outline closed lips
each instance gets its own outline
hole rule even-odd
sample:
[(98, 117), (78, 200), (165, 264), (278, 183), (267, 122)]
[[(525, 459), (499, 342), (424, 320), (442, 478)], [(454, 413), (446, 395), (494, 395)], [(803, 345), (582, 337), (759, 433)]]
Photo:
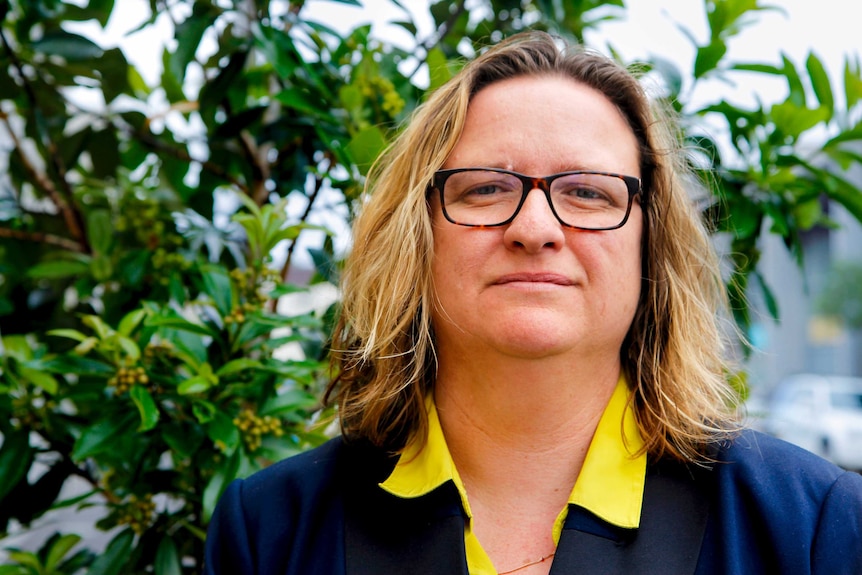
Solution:
[(575, 282), (563, 275), (552, 273), (518, 273), (514, 274), (508, 274), (501, 277), (494, 283), (500, 285), (511, 283), (545, 283), (566, 286), (574, 285)]

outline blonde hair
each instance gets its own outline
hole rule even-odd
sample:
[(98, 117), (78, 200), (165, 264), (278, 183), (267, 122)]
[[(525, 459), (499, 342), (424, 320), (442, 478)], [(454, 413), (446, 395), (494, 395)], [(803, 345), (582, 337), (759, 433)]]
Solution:
[(667, 116), (652, 108), (638, 80), (630, 72), (604, 56), (575, 47), (562, 46), (547, 33), (529, 32), (510, 37), (467, 64), (452, 80), (434, 92), (414, 113), (409, 123), (373, 167), (367, 181), (368, 199), (354, 223), (352, 253), (348, 256), (343, 275), (343, 295), (340, 317), (332, 341), (335, 376), (323, 399), (337, 403), (343, 434), (349, 440), (363, 440), (396, 453), (416, 434), (424, 435), (427, 427), (424, 399), (435, 383), (434, 337), (431, 314), (434, 298), (430, 273), (433, 241), (427, 194), (434, 172), (441, 167), (459, 139), (472, 96), (489, 84), (516, 76), (559, 75), (596, 89), (620, 109), (639, 142), (644, 196), (643, 281), (639, 306), (621, 351), (622, 366), (631, 388), (636, 417), (649, 454), (697, 461), (706, 458), (711, 444), (736, 428), (732, 392), (725, 375), (724, 344), (716, 318), (726, 299), (717, 258), (687, 192), (690, 175)]

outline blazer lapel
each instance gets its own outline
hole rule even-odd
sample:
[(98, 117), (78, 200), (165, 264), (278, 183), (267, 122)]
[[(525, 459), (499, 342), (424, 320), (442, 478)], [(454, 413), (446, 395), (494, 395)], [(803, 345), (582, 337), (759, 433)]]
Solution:
[(628, 530), (615, 527), (577, 506), (570, 507), (551, 570), (550, 575), (611, 575), (637, 573), (641, 575), (688, 575), (695, 572), (708, 516), (709, 500), (707, 489), (709, 483), (708, 470), (696, 470), (699, 480), (692, 476), (687, 467), (679, 465), (667, 465), (650, 468), (646, 478), (640, 528)]
[(427, 495), (413, 499), (402, 499), (385, 492), (376, 485), (357, 497), (349, 497), (345, 503), (345, 541), (346, 575), (408, 574), (413, 575), (468, 575), (464, 542), (464, 518), (455, 486), (450, 481)]

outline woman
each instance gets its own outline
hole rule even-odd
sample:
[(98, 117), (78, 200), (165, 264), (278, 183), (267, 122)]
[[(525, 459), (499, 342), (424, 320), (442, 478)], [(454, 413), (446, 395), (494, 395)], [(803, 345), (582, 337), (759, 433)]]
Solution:
[(369, 177), (370, 197), (354, 225), (354, 247), (345, 269), (342, 316), (334, 340), (339, 375), (326, 393), (338, 406), (343, 436), (229, 486), (217, 509), (208, 535), (207, 573), (385, 574), (742, 573), (862, 573), (862, 478), (766, 436), (739, 430), (717, 318), (725, 302), (716, 257), (684, 191), (691, 183), (667, 121), (654, 113), (634, 76), (602, 56), (563, 46), (545, 33), (525, 33), (488, 50), (427, 100)]

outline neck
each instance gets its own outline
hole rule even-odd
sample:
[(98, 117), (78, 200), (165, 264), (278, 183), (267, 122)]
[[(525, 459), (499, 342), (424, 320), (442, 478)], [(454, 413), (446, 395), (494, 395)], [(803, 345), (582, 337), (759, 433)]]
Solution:
[(435, 392), (435, 398), (442, 426), (455, 463), (465, 482), (489, 486), (493, 482), (504, 484), (516, 477), (533, 483), (547, 481), (546, 488), (556, 484), (555, 489), (570, 489), (579, 472), (596, 427), (618, 380), (620, 367), (617, 357), (598, 362), (593, 358), (576, 361), (564, 356), (540, 359), (504, 358), (454, 358), (451, 363), (441, 354)]

